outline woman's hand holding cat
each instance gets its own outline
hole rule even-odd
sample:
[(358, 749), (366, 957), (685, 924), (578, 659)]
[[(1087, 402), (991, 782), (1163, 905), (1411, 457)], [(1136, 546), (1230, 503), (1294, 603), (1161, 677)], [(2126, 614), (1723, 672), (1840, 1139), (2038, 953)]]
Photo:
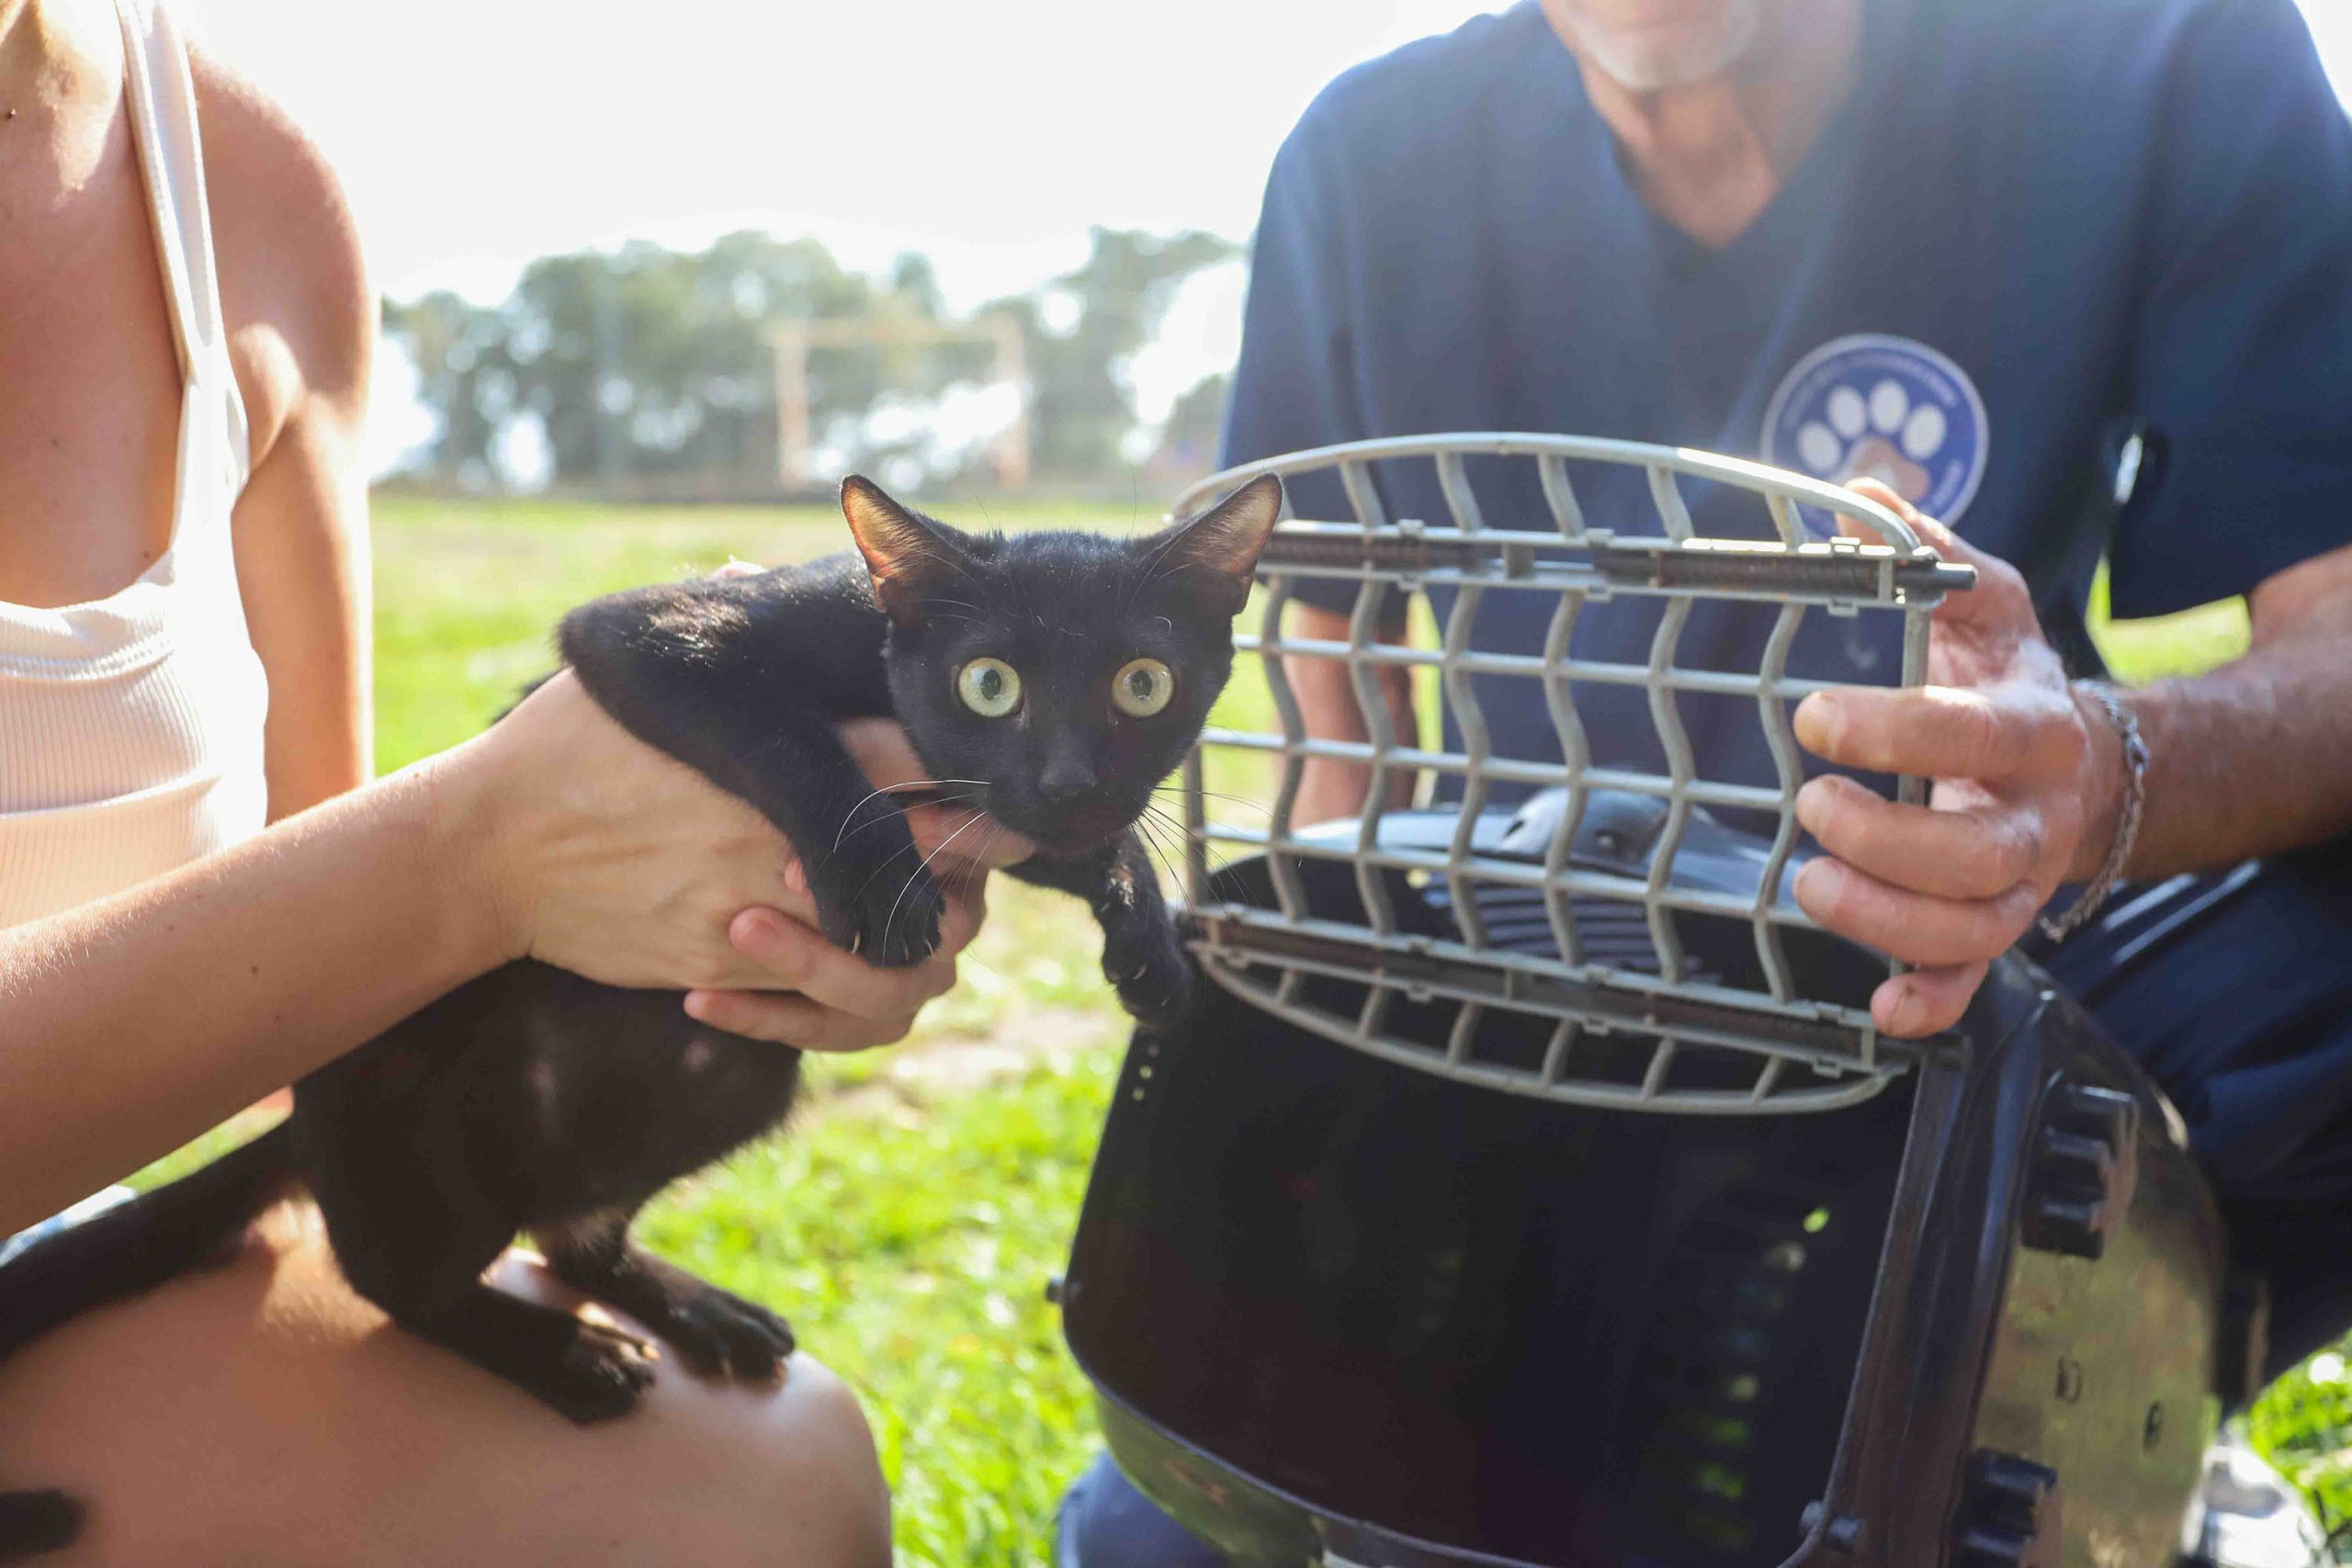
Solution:
[[(945, 895), (940, 950), (920, 965), (886, 972), (831, 945), (815, 931), (816, 908), (791, 846), (762, 815), (689, 768), (630, 737), (565, 671), (543, 685), (498, 725), (450, 758), (471, 763), (453, 829), (482, 845), (483, 898), (507, 956), (530, 956), (614, 986), (692, 988), (689, 1011), (728, 1032), (817, 1049), (856, 1049), (902, 1038), (921, 1006), (954, 984), (956, 955), (977, 930), (984, 908), (986, 869), (1026, 858), (1032, 846), (951, 809), (921, 805), (907, 814), (920, 848)], [(880, 790), (925, 776), (896, 724), (876, 720), (843, 726), (843, 740)]]
[[(729, 925), (729, 935), (736, 949), (797, 993), (706, 988), (689, 993), (687, 1009), (695, 1018), (733, 1033), (819, 1050), (857, 1050), (903, 1039), (922, 1007), (953, 987), (957, 957), (984, 919), (988, 872), (1027, 860), (1035, 846), (992, 822), (950, 807), (925, 803), (906, 812), (916, 847), (944, 897), (938, 950), (911, 968), (879, 969), (833, 945), (821, 935), (804, 869), (795, 861), (786, 871), (786, 894), (775, 907), (744, 908)], [(841, 726), (842, 740), (877, 791), (909, 788), (924, 781), (927, 773), (897, 722), (870, 718)]]
[(786, 984), (726, 942), (727, 925), (741, 909), (786, 898), (789, 845), (760, 814), (689, 768), (633, 738), (602, 710), (568, 670), (548, 680), (492, 728), (447, 756), (452, 770), (445, 826), (462, 848), (445, 859), (462, 863), (470, 850), (481, 867), (476, 902), (487, 910), (502, 956), (536, 958), (604, 983), (638, 987), (763, 987)]

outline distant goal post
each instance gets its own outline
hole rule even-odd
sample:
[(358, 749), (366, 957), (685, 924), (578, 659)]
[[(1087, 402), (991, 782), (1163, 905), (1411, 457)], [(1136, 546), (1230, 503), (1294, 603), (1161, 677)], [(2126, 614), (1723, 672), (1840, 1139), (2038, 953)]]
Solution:
[(776, 397), (778, 482), (787, 491), (805, 489), (824, 478), (812, 473), (808, 355), (812, 348), (982, 343), (992, 346), (991, 380), (1012, 388), (1015, 402), (1011, 419), (991, 443), (990, 457), (999, 481), (1009, 490), (1026, 485), (1030, 468), (1029, 413), (1023, 341), (1019, 324), (1011, 315), (994, 314), (962, 323), (887, 319), (819, 318), (786, 321), (771, 328), (768, 336), (774, 360)]

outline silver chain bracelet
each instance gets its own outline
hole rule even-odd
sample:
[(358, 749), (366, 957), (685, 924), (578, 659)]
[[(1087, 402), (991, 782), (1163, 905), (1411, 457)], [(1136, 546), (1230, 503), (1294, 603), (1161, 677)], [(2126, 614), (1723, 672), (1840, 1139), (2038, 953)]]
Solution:
[(2093, 697), (2107, 713), (2120, 739), (2125, 767), (2123, 796), (2111, 845), (2103, 865), (2058, 919), (2038, 917), (2039, 931), (2051, 942), (2061, 942), (2090, 919), (2105, 902), (2119, 881), (2134, 846), (2145, 802), (2149, 753), (2134, 716), (2122, 702), (2114, 687), (2103, 682), (2082, 681), (2074, 684)]

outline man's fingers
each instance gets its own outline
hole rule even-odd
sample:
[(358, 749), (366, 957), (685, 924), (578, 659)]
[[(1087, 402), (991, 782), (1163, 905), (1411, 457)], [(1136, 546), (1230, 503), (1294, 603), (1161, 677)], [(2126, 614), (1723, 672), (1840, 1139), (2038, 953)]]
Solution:
[(1917, 1038), (1951, 1028), (1958, 1022), (1988, 972), (1988, 964), (1979, 962), (1967, 964), (1912, 970), (1883, 982), (1872, 996), (1871, 1010), (1874, 1022), (1883, 1033), (1899, 1038)]
[(741, 991), (699, 990), (687, 993), (684, 1008), (695, 1020), (730, 1034), (809, 1050), (847, 1052), (892, 1043), (907, 1036), (915, 1019), (911, 1011), (881, 1019), (867, 1018), (821, 1006), (802, 996)]
[(2027, 809), (2007, 807), (1964, 811), (1942, 810), (1885, 800), (1854, 780), (1827, 774), (1807, 783), (1796, 797), (1797, 820), (1831, 855), (1892, 886), (1944, 898), (1991, 899), (2029, 877), (2040, 859), (2042, 834), (2038, 816)]
[[(1893, 489), (1877, 479), (1858, 479), (1847, 488), (1894, 512), (1921, 539), (1945, 559), (1976, 568), (1979, 581), (1971, 592), (1948, 594), (1932, 615), (1936, 624), (1954, 626), (2011, 621), (2019, 614), (2032, 615), (2030, 596), (2020, 574), (2007, 562), (1974, 547), (1943, 523), (1922, 513)], [(1840, 513), (1837, 521), (1841, 533), (1871, 544), (1885, 543), (1878, 530), (1854, 515)]]
[(1988, 899), (1942, 899), (1895, 886), (1833, 859), (1823, 858), (1805, 864), (1792, 884), (1798, 906), (1825, 928), (1908, 963), (1928, 966), (1962, 965), (1988, 960), (2007, 951), (2022, 935), (2043, 899), (2035, 887), (2023, 884)]
[[(1950, 559), (1964, 559), (1973, 549), (1961, 541), (1945, 525), (1923, 513), (1887, 484), (1875, 479), (1854, 479), (1846, 488), (1856, 495), (1891, 511), (1927, 544)], [(1858, 514), (1839, 513), (1837, 521), (1840, 533), (1868, 544), (1893, 544), (1876, 527)]]
[(1792, 717), (1798, 742), (1829, 761), (1854, 768), (1936, 778), (2001, 779), (2018, 772), (2035, 757), (2047, 723), (2064, 718), (2052, 701), (2019, 701), (2018, 694), (2002, 687), (1974, 689), (1927, 686), (1912, 688), (1839, 687), (1809, 694), (1797, 706)]

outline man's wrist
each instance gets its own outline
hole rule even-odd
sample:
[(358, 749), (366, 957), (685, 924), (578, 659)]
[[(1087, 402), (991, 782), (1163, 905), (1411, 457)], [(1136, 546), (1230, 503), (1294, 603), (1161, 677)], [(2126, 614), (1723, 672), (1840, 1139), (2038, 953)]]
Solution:
[(2104, 869), (2112, 851), (2121, 818), (2129, 781), (2123, 738), (2107, 706), (2086, 681), (2070, 682), (2069, 693), (2088, 739), (2084, 768), (2082, 827), (2064, 881), (2077, 886), (2091, 881)]

